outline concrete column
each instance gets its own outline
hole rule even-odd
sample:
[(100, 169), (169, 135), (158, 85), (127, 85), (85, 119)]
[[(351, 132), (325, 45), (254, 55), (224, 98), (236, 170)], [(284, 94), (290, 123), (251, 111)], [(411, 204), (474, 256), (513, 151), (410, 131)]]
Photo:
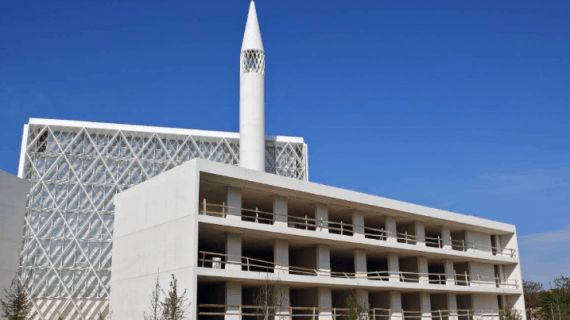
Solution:
[[(358, 289), (356, 291), (356, 295), (355, 299), (357, 300), (357, 305), (367, 309), (363, 311), (367, 311), (370, 307), (369, 302), (368, 290)], [(366, 312), (361, 312), (360, 317), (359, 315), (358, 319), (367, 319), (369, 318)]]
[(226, 200), (226, 205), (228, 206), (227, 211), (227, 218), (230, 219), (241, 220), (242, 196), (240, 188), (233, 187), (229, 186), (231, 187), (227, 187)]
[(289, 274), (289, 249), (287, 240), (276, 239), (274, 245), (274, 263), (279, 264), (278, 266), (275, 266), (275, 274)]
[(388, 232), (387, 237), (387, 241), (390, 242), (397, 242), (397, 236), (396, 221), (394, 217), (387, 216), (385, 222), (385, 230)]
[(367, 277), (366, 272), (367, 274), (367, 258), (365, 250), (359, 249), (355, 249), (354, 252), (354, 264), (356, 276), (357, 278), (361, 278), (366, 279)]
[(423, 222), (416, 221), (414, 224), (415, 233), (417, 241), (416, 245), (422, 246), (426, 246), (425, 239), (425, 226)]
[(285, 197), (275, 196), (273, 200), (274, 225), (287, 227), (288, 217), (287, 218), (288, 211), (287, 200)]
[(391, 316), (389, 320), (403, 320), (403, 314), (401, 297), (401, 293), (396, 291), (390, 291), (390, 302)]
[[(242, 287), (240, 283), (236, 282), (226, 282), (225, 299), (225, 304), (229, 305), (242, 306)], [(239, 314), (240, 308), (238, 307), (227, 307), (226, 310), (225, 320), (240, 320), (241, 318)]]
[(321, 308), (330, 308), (326, 310), (319, 310), (318, 314), (319, 320), (333, 320), (332, 317), (332, 303), (332, 293), (331, 288), (325, 287), (319, 287), (318, 290), (318, 307)]
[(449, 227), (443, 226), (441, 229), (441, 233), (443, 241), (443, 249), (446, 249), (451, 250), (452, 248), (451, 235), (451, 231)]
[(319, 244), (316, 251), (317, 257), (317, 264), (318, 276), (330, 276), (331, 269), (330, 266), (330, 250), (329, 246), (325, 245)]
[(399, 269), (399, 259), (397, 254), (391, 253), (389, 254), (388, 255), (388, 263), (389, 281), (400, 282)]
[(317, 204), (315, 208), (315, 219), (317, 220), (316, 225), (317, 231), (326, 232), (328, 232), (328, 208), (326, 205), (322, 204)]
[(452, 260), (444, 260), (444, 268), (446, 276), (446, 285), (455, 285), (455, 278), (454, 265)]
[(429, 273), (428, 265), (428, 261), (427, 257), (419, 257), (417, 258), (418, 266), (418, 273), (420, 273), (419, 278), (419, 283), (429, 284), (429, 280), (428, 271)]
[(280, 310), (276, 310), (275, 320), (289, 320), (291, 315), (289, 314), (290, 300), (290, 288), (287, 286), (279, 286), (278, 290), (277, 301), (277, 305), (281, 307), (281, 309)]
[(363, 212), (356, 211), (352, 213), (353, 234), (354, 237), (364, 238), (365, 236), (364, 223), (364, 216)]
[(431, 306), (430, 293), (428, 292), (420, 292), (420, 308), (422, 315), (422, 320), (431, 320)]
[(448, 293), (447, 296), (448, 310), (450, 310), (449, 320), (458, 320), (457, 311), (457, 305), (456, 294), (450, 293)]
[(225, 269), (228, 270), (242, 270), (241, 264), (242, 248), (242, 239), (240, 234), (232, 233), (228, 232), (226, 236), (226, 255), (227, 253)]

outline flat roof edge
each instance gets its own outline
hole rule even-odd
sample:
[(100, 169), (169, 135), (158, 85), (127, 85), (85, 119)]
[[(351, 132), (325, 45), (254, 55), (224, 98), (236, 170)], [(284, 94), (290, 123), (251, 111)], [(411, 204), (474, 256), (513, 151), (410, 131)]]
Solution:
[[(239, 133), (235, 132), (215, 131), (195, 129), (176, 128), (138, 125), (109, 123), (85, 121), (66, 120), (37, 118), (29, 118), (28, 124), (37, 125), (45, 125), (71, 127), (82, 127), (106, 130), (117, 130), (139, 132), (153, 132), (167, 134), (172, 134), (189, 135), (210, 137), (223, 138), (239, 139)], [(303, 137), (296, 137), (276, 135), (266, 135), (266, 140), (281, 142), (300, 143), (305, 143)]]

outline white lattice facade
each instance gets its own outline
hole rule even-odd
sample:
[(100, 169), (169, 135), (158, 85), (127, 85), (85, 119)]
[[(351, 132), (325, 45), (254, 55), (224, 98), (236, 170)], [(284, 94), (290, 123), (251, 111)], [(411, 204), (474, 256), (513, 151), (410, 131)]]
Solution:
[[(108, 299), (110, 292), (111, 257), (114, 216), (113, 196), (116, 194), (194, 158), (200, 158), (233, 165), (239, 165), (239, 134), (204, 131), (104, 124), (68, 121), (31, 119), (29, 124), (25, 126), (19, 172), (19, 176), (31, 182), (31, 189), (27, 199), (23, 246), (21, 256), (21, 267), (24, 275), (31, 274), (33, 278), (28, 289), (34, 303), (34, 319), (91, 319), (108, 313)], [(266, 144), (266, 171), (278, 175), (308, 181), (307, 147), (302, 138), (278, 137), (267, 137)]]

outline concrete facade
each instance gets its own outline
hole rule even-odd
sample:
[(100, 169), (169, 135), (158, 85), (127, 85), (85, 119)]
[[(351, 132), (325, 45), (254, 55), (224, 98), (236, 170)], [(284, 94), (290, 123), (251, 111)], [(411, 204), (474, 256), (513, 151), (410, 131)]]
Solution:
[(20, 251), (22, 247), (26, 194), (28, 193), (30, 185), (27, 181), (23, 180), (4, 171), (0, 170), (0, 300), (5, 299), (5, 294), (4, 289), (8, 288), (19, 269)]
[[(113, 259), (111, 305), (116, 318), (130, 318), (140, 316), (147, 306), (148, 298), (158, 271), (163, 286), (167, 286), (172, 273), (179, 279), (180, 289), (187, 289), (192, 300), (191, 319), (210, 319), (206, 312), (217, 312), (227, 319), (240, 319), (241, 306), (252, 305), (252, 294), (267, 274), (279, 282), (287, 297), (289, 312), (300, 314), (302, 308), (313, 308), (318, 319), (333, 319), (342, 313), (348, 295), (357, 295), (378, 316), (401, 319), (403, 315), (424, 319), (440, 314), (454, 320), (463, 316), (458, 309), (486, 318), (497, 317), (499, 299), (520, 310), (524, 310), (515, 226), (507, 224), (420, 206), (308, 182), (284, 178), (262, 172), (200, 160), (194, 160), (115, 196), (116, 214)], [(377, 237), (377, 226), (385, 226), (381, 230), (394, 232)], [(492, 237), (500, 239), (500, 246), (490, 247)], [(410, 233), (423, 236), (408, 242)], [(336, 226), (343, 226), (347, 232), (339, 231)], [(434, 232), (441, 232), (432, 240)]]

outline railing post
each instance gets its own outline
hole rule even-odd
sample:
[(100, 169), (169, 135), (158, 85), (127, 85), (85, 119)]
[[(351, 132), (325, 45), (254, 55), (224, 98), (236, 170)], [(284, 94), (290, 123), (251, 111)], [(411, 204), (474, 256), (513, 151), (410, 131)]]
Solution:
[(337, 319), (336, 318), (336, 308), (333, 308), (333, 320)]
[(313, 311), (312, 320), (315, 320), (315, 315), (316, 307), (313, 307)]
[(439, 311), (439, 319), (442, 320), (442, 316), (441, 309), (437, 310)]
[(408, 235), (406, 230), (405, 233), (405, 243), (408, 244)]
[(324, 218), (320, 217), (320, 227), (319, 231), (322, 231), (323, 225), (323, 219)]
[(463, 251), (468, 251), (466, 249), (466, 245), (465, 240), (462, 240)]
[(242, 306), (240, 303), (239, 308), (239, 319), (241, 320), (243, 316), (242, 315)]
[(203, 215), (206, 215), (207, 213), (207, 202), (205, 197), (203, 200)]
[(375, 307), (373, 310), (373, 320), (377, 320), (375, 318), (376, 315), (375, 314)]
[(205, 252), (203, 252), (202, 263), (202, 267), (204, 267), (205, 261), (205, 254), (206, 256)]
[(250, 271), (250, 268), (249, 257), (246, 257), (247, 266), (247, 270)]
[(471, 286), (470, 285), (468, 278), (467, 271), (465, 271), (465, 281), (467, 286)]
[(341, 221), (341, 235), (343, 235), (343, 221)]
[(443, 246), (440, 236), (438, 234), (438, 248), (442, 248)]
[(308, 230), (308, 218), (306, 214), (305, 217), (305, 230)]
[(223, 202), (222, 205), (222, 217), (225, 218), (226, 218), (226, 209), (225, 211), (226, 207), (225, 202)]
[(259, 214), (257, 206), (255, 212), (256, 214), (255, 223), (258, 223)]

